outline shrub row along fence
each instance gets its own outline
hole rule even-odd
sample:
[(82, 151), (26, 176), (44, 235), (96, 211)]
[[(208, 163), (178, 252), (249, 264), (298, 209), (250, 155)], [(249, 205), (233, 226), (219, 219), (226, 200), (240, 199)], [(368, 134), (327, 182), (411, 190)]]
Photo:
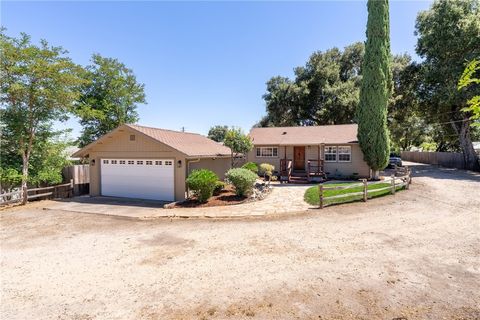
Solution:
[(465, 169), (464, 157), (462, 153), (446, 152), (426, 152), (406, 151), (402, 151), (401, 156), (402, 160), (428, 164), (438, 165), (450, 168)]
[[(68, 198), (73, 196), (74, 186), (72, 178), (69, 183), (46, 187), (27, 189), (27, 200), (40, 199)], [(0, 194), (0, 205), (4, 205), (19, 202), (21, 202), (23, 198), (23, 194), (22, 190), (18, 190), (20, 191), (16, 191)]]
[[(409, 189), (409, 185), (411, 184), (411, 171), (407, 168), (403, 168), (395, 174), (391, 176), (389, 180), (377, 181), (368, 183), (367, 179), (363, 179), (358, 183), (348, 184), (344, 186), (333, 186), (329, 187), (328, 184), (319, 184), (319, 208), (321, 209), (328, 204), (333, 204), (337, 200), (354, 197), (363, 197), (361, 198), (365, 203), (371, 194), (389, 190), (391, 194), (395, 194), (397, 188), (402, 188)], [(349, 192), (341, 194), (325, 197), (325, 191), (332, 190), (341, 190), (352, 189), (355, 188), (362, 188), (362, 191), (356, 192)], [(370, 189), (367, 187), (377, 184), (390, 184), (387, 186), (368, 190)]]

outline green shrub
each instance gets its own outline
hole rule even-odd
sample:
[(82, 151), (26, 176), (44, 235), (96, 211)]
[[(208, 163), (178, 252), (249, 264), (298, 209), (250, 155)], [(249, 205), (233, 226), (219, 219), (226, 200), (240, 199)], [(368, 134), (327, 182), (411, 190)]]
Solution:
[(247, 169), (251, 171), (256, 174), (258, 174), (258, 171), (259, 169), (257, 164), (253, 162), (249, 162), (245, 163), (242, 167), (242, 168)]
[(199, 170), (194, 170), (188, 177), (186, 181), (189, 189), (193, 191), (195, 195), (200, 202), (205, 202), (211, 197), (216, 186), (216, 182), (218, 181), (218, 176), (213, 172), (209, 170), (205, 169), (201, 169)]
[(220, 180), (215, 182), (215, 185), (213, 193), (214, 195), (218, 195), (222, 190), (224, 190), (226, 184), (222, 181), (221, 182)]
[(3, 190), (8, 191), (13, 188), (18, 187), (21, 185), (22, 179), (22, 175), (20, 172), (13, 168), (4, 168), (0, 167), (0, 185), (5, 189)]
[(268, 163), (262, 163), (261, 165), (260, 163), (259, 171), (260, 175), (264, 176), (264, 178), (268, 177), (269, 178), (272, 176), (275, 168), (274, 166)]
[(251, 192), (257, 178), (257, 175), (251, 171), (247, 169), (241, 168), (235, 168), (229, 170), (226, 174), (227, 180), (235, 186), (236, 194), (240, 196), (244, 196)]

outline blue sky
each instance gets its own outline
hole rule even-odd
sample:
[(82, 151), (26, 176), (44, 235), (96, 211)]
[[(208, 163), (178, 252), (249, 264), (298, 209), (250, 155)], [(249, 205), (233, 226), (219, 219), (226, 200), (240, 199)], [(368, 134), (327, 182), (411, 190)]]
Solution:
[[(145, 84), (148, 105), (139, 106), (140, 124), (177, 130), (183, 127), (188, 131), (206, 134), (211, 126), (218, 124), (239, 126), (246, 131), (265, 114), (265, 105), (262, 96), (265, 91), (265, 82), (274, 75), (292, 76), (294, 66), (303, 65), (312, 52), (335, 47), (342, 48), (356, 41), (364, 41), (367, 16), (365, 1), (308, 2), (110, 2), (13, 2), (1, 1), (1, 23), (12, 37), (24, 31), (36, 42), (43, 37), (53, 45), (60, 45), (69, 51), (69, 56), (77, 63), (87, 65), (92, 53), (99, 53), (104, 56), (117, 58), (135, 71), (138, 81)], [(431, 1), (391, 1), (391, 44), (393, 53), (407, 52), (415, 56), (414, 24), (417, 13), (429, 8)], [(59, 127), (72, 127), (74, 138), (81, 128), (74, 118)]]

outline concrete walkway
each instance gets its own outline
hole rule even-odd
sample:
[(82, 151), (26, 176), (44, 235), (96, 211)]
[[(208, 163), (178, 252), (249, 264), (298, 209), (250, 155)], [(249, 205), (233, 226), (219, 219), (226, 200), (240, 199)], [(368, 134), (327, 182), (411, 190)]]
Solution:
[(71, 199), (60, 201), (49, 201), (45, 203), (44, 210), (60, 210), (84, 213), (98, 214), (118, 216), (129, 218), (142, 219), (149, 219), (163, 217), (199, 217), (222, 218), (279, 215), (294, 212), (305, 211), (313, 207), (303, 200), (305, 190), (313, 185), (286, 185), (274, 184), (271, 192), (265, 199), (236, 205), (196, 208), (185, 208), (163, 209), (164, 203), (153, 201), (149, 201), (103, 197), (78, 197)]

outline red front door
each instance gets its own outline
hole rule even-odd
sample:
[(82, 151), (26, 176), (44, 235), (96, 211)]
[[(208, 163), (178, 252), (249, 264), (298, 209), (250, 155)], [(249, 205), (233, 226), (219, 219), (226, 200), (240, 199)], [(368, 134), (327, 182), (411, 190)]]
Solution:
[(303, 146), (294, 147), (294, 170), (305, 170), (305, 147)]

